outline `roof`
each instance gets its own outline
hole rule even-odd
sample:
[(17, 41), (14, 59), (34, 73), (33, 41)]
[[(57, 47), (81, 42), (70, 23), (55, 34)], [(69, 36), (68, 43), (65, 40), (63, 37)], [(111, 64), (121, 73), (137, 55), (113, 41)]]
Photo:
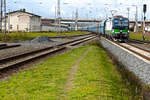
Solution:
[(11, 14), (18, 12), (26, 13), (33, 16), (42, 17), (40, 16), (32, 13), (26, 12), (26, 10), (25, 9), (21, 9), (19, 10), (8, 13)]
[(113, 16), (113, 18), (122, 18), (129, 19), (120, 15), (116, 16)]

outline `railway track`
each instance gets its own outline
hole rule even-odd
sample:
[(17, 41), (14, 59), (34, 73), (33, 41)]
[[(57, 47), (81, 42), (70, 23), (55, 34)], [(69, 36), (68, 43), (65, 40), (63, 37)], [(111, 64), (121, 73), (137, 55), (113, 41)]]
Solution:
[(123, 44), (118, 44), (121, 46), (136, 54), (144, 58), (145, 59), (149, 60), (150, 62), (150, 52), (144, 49), (140, 48), (136, 46), (130, 45), (131, 44), (121, 43)]
[(141, 43), (142, 44), (147, 43), (145, 44), (150, 44), (150, 41), (146, 41), (145, 39), (145, 41), (143, 40), (131, 39), (129, 39), (128, 42)]
[(67, 42), (59, 44), (54, 46), (50, 46), (45, 48), (33, 51), (27, 53), (17, 54), (19, 55), (14, 55), (9, 57), (3, 58), (0, 59), (0, 72), (3, 72), (1, 73), (8, 71), (10, 69), (16, 68), (20, 66), (22, 64), (26, 64), (24, 63), (29, 62), (38, 58), (40, 58), (47, 55), (56, 53), (60, 51), (67, 50), (67, 47), (70, 46), (75, 46), (81, 43), (83, 43), (87, 41), (92, 40), (96, 38), (96, 37), (97, 36), (93, 35), (90, 34), (86, 36), (79, 39), (77, 39)]
[(0, 44), (0, 47), (6, 46), (8, 44)]
[(48, 37), (51, 38), (64, 38), (73, 37), (77, 37), (89, 35), (92, 33), (88, 33), (86, 34), (75, 35), (71, 35), (67, 36), (69, 35), (58, 36)]
[(129, 39), (129, 41), (127, 41), (127, 44), (142, 50), (148, 52), (150, 52), (150, 41), (144, 42), (146, 41), (132, 39)]
[(19, 44), (8, 45), (6, 44), (0, 44), (0, 50), (11, 48), (22, 46)]
[[(104, 37), (106, 39), (124, 48), (130, 51), (131, 52), (132, 52), (147, 60), (150, 61), (150, 51), (138, 46), (130, 44), (131, 43), (121, 43), (113, 41)], [(141, 42), (140, 41), (140, 43), (141, 43)]]

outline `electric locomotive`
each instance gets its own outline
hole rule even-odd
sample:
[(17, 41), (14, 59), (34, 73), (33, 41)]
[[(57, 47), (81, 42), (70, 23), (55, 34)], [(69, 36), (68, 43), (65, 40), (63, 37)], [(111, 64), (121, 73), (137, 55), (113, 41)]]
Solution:
[(115, 16), (106, 20), (100, 24), (100, 30), (101, 34), (104, 34), (105, 36), (114, 40), (124, 41), (128, 40), (129, 36), (129, 22), (128, 18), (126, 18), (122, 16)]

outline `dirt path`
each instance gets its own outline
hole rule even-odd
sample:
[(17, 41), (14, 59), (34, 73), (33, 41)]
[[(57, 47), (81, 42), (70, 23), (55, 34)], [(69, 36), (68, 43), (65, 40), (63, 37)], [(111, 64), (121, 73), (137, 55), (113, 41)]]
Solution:
[[(70, 92), (68, 91), (70, 90), (73, 88), (74, 84), (74, 82), (73, 82), (75, 78), (75, 76), (78, 70), (78, 68), (80, 64), (80, 63), (82, 60), (88, 53), (91, 49), (91, 47), (89, 48), (79, 57), (75, 63), (75, 65), (71, 67), (73, 68), (71, 69), (69, 77), (67, 83), (66, 81), (66, 85), (64, 89), (66, 92)], [(65, 94), (64, 97), (66, 96)]]

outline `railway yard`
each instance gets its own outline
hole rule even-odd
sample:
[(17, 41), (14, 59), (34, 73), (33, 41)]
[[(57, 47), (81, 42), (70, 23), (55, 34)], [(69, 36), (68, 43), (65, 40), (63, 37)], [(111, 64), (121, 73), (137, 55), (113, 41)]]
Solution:
[(87, 33), (87, 34), (67, 36), (62, 36), (48, 37), (44, 36), (38, 37), (34, 39), (18, 43), (0, 43), (0, 48), (0, 100), (20, 100), (21, 97), (24, 100), (85, 100), (138, 100), (149, 100), (150, 94), (148, 91), (150, 83), (149, 73), (150, 57), (150, 46), (149, 42), (140, 41), (132, 39), (130, 39), (125, 43), (121, 43), (110, 40), (102, 36), (100, 38), (95, 34), (91, 33)]
[(0, 0), (0, 100), (150, 100), (150, 15), (148, 11), (150, 10), (150, 0), (72, 0), (6, 0)]

